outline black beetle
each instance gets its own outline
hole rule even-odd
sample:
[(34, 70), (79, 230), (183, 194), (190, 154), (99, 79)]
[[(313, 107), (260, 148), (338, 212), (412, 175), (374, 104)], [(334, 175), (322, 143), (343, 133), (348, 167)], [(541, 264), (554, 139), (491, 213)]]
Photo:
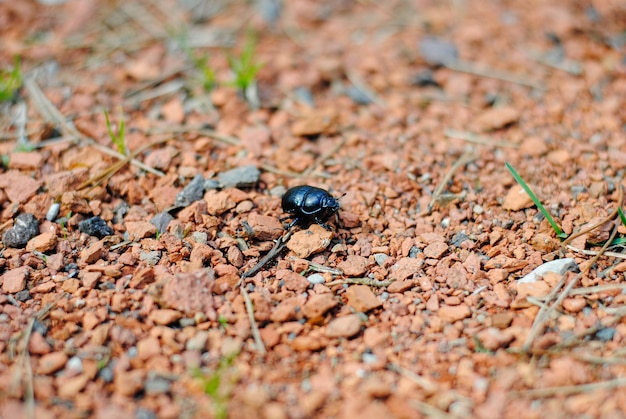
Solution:
[(333, 197), (330, 193), (323, 189), (307, 185), (301, 185), (288, 189), (282, 198), (282, 207), (284, 211), (294, 216), (294, 219), (287, 228), (289, 229), (294, 225), (302, 221), (311, 223), (310, 222), (314, 221), (330, 231), (330, 227), (323, 222), (340, 209), (339, 201)]

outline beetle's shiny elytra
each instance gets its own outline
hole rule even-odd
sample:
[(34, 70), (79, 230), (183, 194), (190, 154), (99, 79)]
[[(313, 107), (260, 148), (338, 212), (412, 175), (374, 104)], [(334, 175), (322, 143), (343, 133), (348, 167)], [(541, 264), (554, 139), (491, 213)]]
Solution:
[(330, 193), (323, 189), (306, 185), (292, 187), (285, 193), (282, 199), (282, 207), (284, 211), (294, 216), (294, 219), (287, 228), (290, 228), (297, 223), (303, 222), (309, 223), (314, 221), (327, 229), (331, 229), (325, 223), (326, 220), (340, 209), (339, 201), (333, 197)]

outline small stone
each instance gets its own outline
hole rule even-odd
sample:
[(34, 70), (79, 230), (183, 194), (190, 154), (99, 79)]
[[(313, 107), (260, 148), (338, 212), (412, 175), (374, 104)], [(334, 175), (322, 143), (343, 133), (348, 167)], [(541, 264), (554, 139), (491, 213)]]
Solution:
[(537, 157), (545, 154), (548, 150), (547, 146), (546, 141), (538, 137), (530, 136), (525, 138), (520, 145), (519, 151), (522, 155), (529, 156)]
[(9, 169), (26, 170), (35, 170), (41, 167), (44, 161), (44, 157), (41, 152), (31, 151), (29, 152), (24, 151), (20, 152), (14, 152), (10, 153), (9, 158)]
[(178, 311), (170, 309), (157, 309), (150, 313), (148, 318), (155, 323), (161, 325), (167, 325), (176, 321), (180, 319), (183, 315)]
[(549, 272), (552, 272), (561, 275), (567, 272), (576, 270), (578, 267), (574, 258), (565, 258), (561, 259), (557, 259), (543, 264), (536, 268), (531, 272), (518, 280), (517, 284), (538, 282), (537, 281)]
[(168, 278), (163, 287), (162, 296), (164, 304), (168, 307), (184, 313), (190, 316), (196, 313), (203, 313), (208, 319), (213, 320), (217, 319), (217, 315), (215, 311), (215, 302), (212, 294), (215, 282), (215, 272), (209, 268), (205, 268), (198, 271), (190, 273), (180, 273), (173, 277)]
[[(7, 172), (0, 174), (0, 189), (4, 189), (6, 196), (13, 203), (21, 203), (25, 202), (37, 192), (41, 185), (40, 181), (34, 179), (30, 176), (25, 175), (16, 170), (11, 170)], [(20, 246), (11, 246), (15, 248)], [(25, 245), (28, 240), (23, 243)]]
[(171, 382), (164, 377), (158, 376), (150, 376), (154, 374), (148, 374), (148, 378), (146, 380), (144, 384), (144, 390), (147, 395), (153, 395), (164, 394), (169, 392), (171, 387)]
[(332, 232), (317, 224), (313, 224), (306, 230), (301, 230), (294, 233), (286, 246), (300, 258), (305, 258), (311, 255), (322, 251), (327, 248), (331, 241), (333, 234)]
[(129, 221), (124, 223), (127, 230), (129, 240), (133, 240), (134, 241), (153, 236), (156, 234), (156, 227), (148, 221)]
[(285, 289), (299, 293), (304, 292), (310, 285), (309, 281), (303, 276), (290, 270), (281, 270), (276, 273), (277, 279), (283, 281)]
[(159, 339), (153, 336), (149, 336), (139, 341), (136, 346), (137, 350), (137, 358), (143, 361), (145, 361), (155, 356), (160, 354), (160, 344)]
[(80, 282), (78, 279), (74, 278), (70, 278), (64, 281), (63, 282), (61, 288), (65, 291), (71, 294), (75, 293), (78, 289), (80, 286)]
[(548, 153), (546, 157), (547, 161), (557, 166), (563, 166), (571, 162), (572, 158), (571, 154), (567, 149), (563, 148), (559, 148)]
[(442, 66), (455, 63), (458, 59), (458, 50), (454, 43), (442, 39), (434, 36), (426, 36), (421, 38), (418, 46), (420, 54), (427, 64), (435, 66)]
[(438, 315), (443, 321), (452, 323), (453, 322), (467, 318), (471, 316), (471, 311), (469, 307), (465, 304), (454, 306), (449, 306), (445, 305), (440, 307), (438, 311)]
[(387, 287), (387, 291), (390, 293), (401, 293), (413, 287), (414, 285), (414, 281), (412, 280), (405, 280), (403, 281), (396, 281), (391, 284)]
[(354, 285), (349, 287), (345, 294), (348, 300), (348, 305), (350, 306), (359, 312), (366, 312), (374, 308), (380, 307), (382, 304), (380, 301), (368, 286), (364, 285)]
[(401, 281), (413, 276), (416, 272), (417, 273), (424, 263), (423, 259), (406, 257), (400, 259), (390, 268), (389, 279), (396, 281)]
[(59, 370), (64, 367), (68, 359), (67, 355), (62, 352), (54, 352), (42, 356), (39, 360), (38, 365), (36, 369), (36, 374), (45, 375), (53, 373)]
[(352, 337), (359, 333), (361, 329), (361, 320), (359, 316), (355, 314), (351, 314), (346, 316), (338, 318), (329, 323), (326, 329), (326, 336), (333, 338), (337, 338), (342, 337), (347, 338)]
[(337, 113), (331, 109), (315, 109), (306, 114), (301, 116), (292, 126), (292, 134), (295, 136), (316, 136), (322, 134), (330, 134), (336, 132), (338, 120), (339, 119)]
[(485, 132), (503, 128), (516, 122), (517, 122), (520, 116), (520, 112), (512, 107), (504, 106), (502, 107), (497, 107), (486, 110), (475, 119), (473, 128), (478, 131)]
[(331, 294), (327, 293), (325, 294), (316, 294), (311, 296), (302, 308), (302, 312), (304, 316), (310, 319), (318, 318), (322, 316), (327, 312), (338, 305), (339, 301)]
[(364, 333), (363, 340), (365, 344), (369, 348), (373, 348), (379, 345), (383, 345), (389, 342), (390, 336), (390, 331), (383, 327), (377, 326), (373, 326), (367, 328)]
[(577, 313), (583, 310), (587, 305), (587, 301), (583, 298), (565, 298), (562, 303), (563, 308), (569, 312)]
[(294, 350), (299, 351), (317, 351), (325, 347), (325, 344), (321, 338), (309, 336), (298, 336), (291, 342), (291, 346)]
[(258, 183), (261, 174), (258, 168), (253, 165), (248, 165), (226, 171), (218, 174), (218, 180), (220, 187), (225, 189), (230, 188), (247, 188), (252, 187)]
[(502, 329), (509, 327), (512, 322), (513, 318), (512, 314), (508, 312), (503, 312), (501, 313), (497, 313), (491, 316), (491, 322), (492, 326), (497, 328)]
[(144, 378), (144, 370), (134, 370), (127, 372), (121, 372), (117, 374), (114, 379), (114, 392), (124, 396), (132, 396), (138, 392), (143, 388)]
[(52, 348), (45, 338), (41, 333), (37, 331), (33, 331), (29, 343), (28, 348), (31, 355), (44, 355), (50, 353)]
[(139, 259), (142, 261), (147, 262), (145, 263), (149, 266), (153, 266), (157, 264), (161, 258), (161, 252), (157, 250), (156, 250), (148, 252), (142, 251), (141, 251), (139, 255)]
[(170, 222), (174, 220), (174, 217), (170, 213), (166, 212), (162, 212), (155, 215), (150, 221), (150, 223), (155, 226), (158, 235), (166, 232)]
[(91, 236), (102, 238), (113, 235), (114, 231), (100, 216), (95, 216), (82, 221), (79, 224), (79, 231)]
[(0, 276), (0, 280), (2, 283), (2, 288), (3, 292), (11, 294), (16, 293), (23, 290), (26, 286), (26, 282), (30, 274), (30, 268), (27, 266), (23, 266), (15, 269), (9, 270), (4, 274)]
[(289, 298), (282, 301), (272, 310), (270, 317), (271, 321), (281, 323), (297, 319), (297, 309), (301, 306), (301, 301), (296, 297), (292, 298)]
[(58, 394), (59, 398), (64, 399), (70, 399), (74, 397), (81, 391), (82, 391), (90, 380), (89, 374), (82, 374), (63, 381), (63, 383), (58, 386)]
[(207, 343), (209, 338), (209, 331), (200, 331), (196, 332), (196, 334), (187, 341), (186, 345), (186, 349), (191, 351), (192, 350), (196, 350), (202, 352), (206, 351), (207, 347)]
[(617, 329), (612, 327), (604, 327), (606, 328), (601, 328), (595, 335), (596, 338), (600, 340), (605, 342), (612, 341), (617, 331)]
[(195, 202), (203, 198), (204, 190), (204, 178), (199, 174), (194, 177), (180, 193), (178, 193), (175, 199), (175, 206), (186, 207)]
[(494, 327), (491, 327), (486, 329), (479, 332), (476, 337), (485, 348), (489, 350), (493, 351), (506, 346), (514, 339), (514, 335), (506, 332)]
[(448, 250), (448, 245), (445, 243), (437, 241), (430, 244), (424, 249), (423, 253), (427, 258), (438, 259), (442, 257)]
[(36, 236), (29, 240), (26, 246), (26, 250), (30, 252), (34, 251), (38, 251), (44, 253), (55, 249), (57, 244), (57, 236), (53, 233), (43, 233)]
[(274, 217), (259, 214), (255, 212), (251, 212), (248, 216), (247, 222), (254, 231), (254, 238), (263, 241), (276, 239), (282, 236), (284, 229), (282, 225), (278, 219)]
[(367, 260), (365, 257), (357, 255), (348, 255), (345, 260), (338, 264), (338, 268), (347, 276), (352, 277), (360, 276), (364, 274), (367, 268)]
[(18, 216), (15, 221), (14, 226), (6, 231), (2, 236), (2, 241), (5, 246), (16, 248), (23, 248), (28, 242), (31, 239), (39, 234), (39, 224), (36, 218), (31, 213), (25, 213)]
[[(83, 329), (88, 330), (92, 330), (98, 325), (101, 323), (99, 318), (97, 317), (95, 313), (91, 312), (87, 312), (82, 316), (82, 321)], [(67, 280), (66, 283), (68, 282)]]
[(222, 191), (218, 192), (213, 190), (211, 190), (204, 195), (204, 199), (207, 204), (207, 211), (209, 215), (217, 216), (222, 214), (231, 209), (235, 208), (236, 204), (230, 195), (229, 191)]
[(318, 273), (316, 273), (311, 275), (306, 279), (312, 284), (321, 284), (325, 283), (325, 279), (324, 276)]
[(379, 266), (382, 266), (389, 257), (387, 254), (381, 253), (377, 253), (373, 255), (376, 262)]
[(534, 204), (531, 198), (519, 184), (515, 184), (509, 191), (504, 199), (502, 206), (504, 210), (518, 211), (523, 209), (532, 207)]
[(86, 248), (81, 251), (80, 260), (81, 263), (90, 264), (94, 263), (100, 259), (104, 258), (107, 253), (104, 244), (101, 240), (91, 244), (90, 246)]
[(438, 311), (440, 306), (439, 304), (439, 300), (436, 294), (434, 292), (429, 298), (426, 303), (426, 309), (432, 312), (436, 312)]

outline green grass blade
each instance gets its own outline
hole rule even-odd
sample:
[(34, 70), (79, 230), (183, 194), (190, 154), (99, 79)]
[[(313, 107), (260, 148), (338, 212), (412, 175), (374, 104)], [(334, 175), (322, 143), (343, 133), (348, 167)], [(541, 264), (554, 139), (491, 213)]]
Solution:
[(618, 213), (621, 221), (624, 226), (626, 226), (626, 216), (621, 208), (618, 208)]
[(513, 176), (518, 183), (530, 197), (533, 202), (548, 221), (556, 233), (557, 237), (561, 239), (567, 238), (567, 234), (562, 231), (556, 222), (534, 193), (530, 188), (527, 183), (523, 180), (516, 170), (507, 162), (505, 164), (506, 168), (510, 171)]

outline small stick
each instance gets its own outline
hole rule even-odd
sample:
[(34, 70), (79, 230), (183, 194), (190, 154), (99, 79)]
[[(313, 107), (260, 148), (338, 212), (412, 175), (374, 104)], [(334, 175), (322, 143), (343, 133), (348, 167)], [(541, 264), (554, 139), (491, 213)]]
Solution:
[[(599, 254), (590, 260), (585, 269), (575, 276), (563, 290), (554, 303), (542, 312), (542, 309), (537, 316), (529, 334), (523, 346), (524, 351), (529, 351), (533, 341), (543, 328), (551, 313), (558, 307), (560, 307), (563, 301), (569, 294), (569, 293), (582, 277), (587, 274), (593, 264), (596, 263), (604, 251), (617, 234), (617, 226), (615, 226), (609, 239), (602, 248)], [(562, 282), (566, 276), (563, 274)], [(618, 206), (621, 206), (621, 200)], [(551, 297), (548, 301), (552, 298), (552, 294)]]
[(303, 172), (298, 176), (303, 177), (307, 177), (320, 165), (326, 160), (333, 155), (340, 149), (344, 146), (346, 141), (345, 137), (342, 137), (341, 141), (340, 141), (326, 153), (322, 155), (310, 166)]
[(540, 90), (545, 90), (545, 87), (541, 84), (513, 74), (485, 69), (479, 69), (469, 63), (455, 62), (444, 63), (445, 67), (451, 70), (470, 74), (481, 77), (491, 78), (532, 88)]
[(562, 246), (566, 246), (572, 241), (576, 238), (585, 234), (599, 227), (612, 220), (616, 217), (618, 213), (618, 209), (621, 208), (624, 196), (623, 195), (623, 189), (620, 185), (618, 192), (618, 204), (613, 211), (599, 222), (580, 231), (576, 233), (571, 235), (561, 243)]
[[(323, 265), (310, 261), (307, 260), (308, 265), (310, 266), (311, 270), (314, 270), (318, 272), (327, 272), (336, 275), (343, 275), (343, 272), (339, 270), (327, 267)], [(295, 257), (291, 257), (290, 260), (296, 261), (297, 260), (302, 260), (300, 259)]]
[(570, 386), (565, 386), (540, 389), (533, 389), (521, 391), (515, 391), (508, 393), (508, 396), (513, 397), (521, 396), (538, 398), (542, 398), (560, 395), (561, 396), (565, 396), (582, 393), (589, 393), (596, 390), (603, 389), (611, 389), (626, 386), (626, 378), (618, 378), (611, 380), (598, 382), (594, 383)]
[(413, 399), (408, 400), (409, 405), (417, 410), (421, 413), (426, 417), (436, 419), (455, 419), (455, 416), (427, 403)]
[(254, 315), (254, 308), (251, 300), (245, 286), (242, 286), (241, 289), (242, 296), (243, 296), (250, 322), (252, 334), (254, 339), (257, 351), (262, 354), (266, 354), (266, 349), (258, 328)]
[(171, 138), (162, 138), (162, 139), (154, 141), (137, 149), (123, 159), (117, 162), (109, 168), (89, 179), (79, 186), (78, 189), (79, 190), (91, 185), (92, 188), (100, 184), (110, 178), (125, 165), (133, 160), (133, 158), (140, 154), (144, 151), (154, 146), (166, 142)]
[(463, 166), (476, 159), (477, 155), (472, 151), (467, 151), (457, 159), (457, 160), (446, 174), (435, 190), (433, 194), (430, 202), (425, 210), (418, 216), (422, 216), (430, 214), (433, 208), (435, 203), (441, 195), (447, 184), (453, 176), (455, 172)]
[(409, 379), (415, 383), (424, 390), (429, 393), (434, 393), (438, 390), (438, 386), (428, 379), (418, 374), (399, 365), (393, 363), (389, 363), (386, 367), (390, 370), (398, 373), (404, 376)]
[(377, 105), (383, 108), (387, 107), (386, 102), (379, 97), (356, 72), (352, 71), (346, 71), (346, 75), (349, 81), (370, 100)]
[(396, 280), (388, 280), (382, 281), (370, 278), (344, 278), (346, 279), (336, 280), (329, 283), (325, 284), (327, 286), (331, 286), (345, 284), (355, 284), (371, 286), (376, 287), (380, 287), (380, 288), (388, 286)]
[[(626, 284), (609, 284), (607, 285), (602, 285), (584, 288), (575, 289), (570, 292), (570, 295), (583, 295), (590, 294), (599, 293), (607, 291), (620, 290), (626, 290)], [(607, 253), (604, 254), (607, 255)]]
[(205, 128), (201, 126), (173, 126), (171, 127), (165, 127), (150, 129), (145, 132), (147, 135), (162, 134), (180, 134), (195, 133), (209, 137), (230, 145), (239, 146), (241, 141), (235, 137), (219, 133), (214, 130)]
[[(580, 249), (570, 245), (566, 245), (567, 248), (575, 252), (583, 254), (592, 256), (596, 255), (600, 252), (599, 251)], [(604, 252), (603, 254), (606, 256), (619, 258), (622, 259), (626, 259), (626, 254), (622, 253), (612, 252)]]
[(291, 230), (278, 239), (273, 248), (253, 267), (241, 275), (241, 278), (239, 282), (236, 287), (239, 287), (245, 278), (251, 277), (255, 275), (268, 263), (279, 255), (286, 245), (287, 242), (293, 233), (293, 230)]
[[(68, 123), (58, 109), (51, 103), (37, 84), (33, 78), (28, 78), (24, 81), (24, 85), (32, 97), (35, 105), (39, 112), (47, 122), (51, 122), (58, 126), (64, 136), (73, 137), (77, 142), (82, 141), (96, 148), (100, 151), (121, 160), (127, 159), (124, 155), (101, 145), (93, 139), (88, 137), (81, 133), (72, 125)], [(156, 176), (163, 177), (165, 174), (135, 159), (131, 159), (130, 163), (148, 172), (155, 174)]]
[(485, 136), (480, 135), (466, 131), (462, 131), (451, 129), (447, 129), (443, 132), (446, 137), (458, 139), (478, 144), (496, 147), (504, 147), (517, 148), (521, 147), (517, 144), (505, 141), (501, 141), (493, 140)]

